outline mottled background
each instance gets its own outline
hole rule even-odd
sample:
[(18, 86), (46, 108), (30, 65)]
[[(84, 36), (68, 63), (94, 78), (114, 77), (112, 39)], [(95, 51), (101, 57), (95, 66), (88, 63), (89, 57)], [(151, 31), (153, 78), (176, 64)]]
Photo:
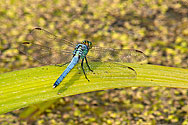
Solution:
[[(29, 58), (20, 54), (17, 49), (19, 43), (25, 40), (26, 36), (33, 27), (41, 27), (46, 29), (71, 41), (81, 41), (85, 39), (92, 41), (94, 45), (116, 48), (130, 48), (139, 49), (149, 56), (148, 63), (151, 64), (184, 68), (188, 68), (188, 4), (187, 0), (134, 0), (83, 0), (21, 0), (4, 0), (0, 2), (0, 73), (11, 71), (28, 67), (29, 63), (25, 60)], [(72, 123), (81, 124), (142, 124), (188, 124), (188, 91), (185, 89), (161, 88), (157, 87), (145, 88), (134, 87), (127, 88), (95, 92), (68, 97), (57, 100), (47, 109), (42, 114), (32, 121), (33, 124), (74, 124)], [(3, 125), (10, 124), (26, 124), (26, 120), (18, 120), (19, 115), (24, 109), (0, 115), (0, 121)]]

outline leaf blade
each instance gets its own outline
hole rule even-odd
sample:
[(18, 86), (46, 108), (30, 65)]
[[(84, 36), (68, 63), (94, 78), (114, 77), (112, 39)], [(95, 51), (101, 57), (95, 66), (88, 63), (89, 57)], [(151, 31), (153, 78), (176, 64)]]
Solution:
[[(100, 77), (96, 77), (96, 74), (90, 73), (92, 72), (87, 72), (90, 82), (85, 79), (83, 74), (80, 74), (77, 68), (74, 68), (57, 88), (53, 89), (52, 86), (55, 81), (67, 66), (62, 67), (52, 66), (46, 66), (17, 71), (10, 72), (2, 74), (0, 74), (0, 114), (4, 113), (27, 106), (45, 101), (67, 96), (88, 92), (115, 88), (132, 87), (149, 87), (153, 86), (170, 87), (184, 88), (188, 88), (188, 70), (179, 68), (167, 67), (162, 66), (150, 65), (145, 64), (143, 65), (131, 63), (123, 63), (123, 65), (131, 66), (136, 70), (138, 75), (135, 79), (130, 79), (124, 78), (122, 73), (115, 73), (110, 77), (106, 76), (102, 71), (106, 69), (106, 64), (100, 64), (92, 62), (90, 65), (98, 65), (99, 68), (95, 69), (96, 72), (101, 73)], [(114, 66), (111, 70), (116, 70)]]

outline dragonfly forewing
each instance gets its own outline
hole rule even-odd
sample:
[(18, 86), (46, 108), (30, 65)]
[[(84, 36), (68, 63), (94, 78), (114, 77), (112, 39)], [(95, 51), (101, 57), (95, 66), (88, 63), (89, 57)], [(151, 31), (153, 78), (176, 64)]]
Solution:
[(51, 47), (49, 46), (54, 45), (55, 45), (59, 47), (64, 47), (66, 46), (74, 48), (76, 46), (76, 42), (75, 44), (64, 38), (60, 37), (59, 37), (56, 35), (44, 29), (37, 27), (39, 28), (35, 28), (31, 30), (29, 34), (28, 34), (26, 39), (30, 41), (36, 41), (41, 44), (44, 45)]
[(89, 53), (93, 58), (93, 60), (105, 62), (126, 62), (131, 63), (144, 61), (147, 57), (142, 51), (133, 49), (121, 49), (105, 48), (97, 47), (93, 47)]

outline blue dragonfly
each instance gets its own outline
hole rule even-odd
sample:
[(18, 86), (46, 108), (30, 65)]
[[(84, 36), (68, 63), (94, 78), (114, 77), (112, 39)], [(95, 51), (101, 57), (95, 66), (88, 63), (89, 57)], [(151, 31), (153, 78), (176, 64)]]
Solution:
[[(141, 51), (133, 49), (118, 49), (108, 48), (96, 47), (92, 47), (92, 42), (91, 42), (87, 40), (83, 40), (83, 41), (78, 43), (74, 43), (69, 41), (64, 38), (59, 37), (48, 31), (44, 29), (40, 28), (35, 28), (31, 30), (31, 31), (27, 36), (27, 41), (25, 41), (20, 45), (19, 50), (26, 55), (33, 57), (33, 59), (39, 62), (40, 64), (45, 65), (54, 64), (57, 66), (63, 66), (67, 64), (69, 64), (62, 74), (58, 78), (53, 85), (53, 88), (56, 88), (63, 80), (67, 75), (75, 66), (77, 64), (81, 61), (81, 67), (86, 79), (89, 81), (83, 66), (85, 60), (85, 62), (90, 72), (96, 73), (90, 68), (90, 66), (88, 63), (88, 59), (92, 61), (99, 62), (112, 62), (113, 65), (116, 64), (125, 69), (131, 72), (136, 76), (137, 74), (135, 70), (131, 67), (116, 63), (119, 62), (138, 62), (142, 61), (146, 59), (146, 55)], [(88, 56), (88, 52), (92, 54)], [(108, 65), (109, 67), (112, 65)], [(105, 60), (103, 59), (106, 58)]]

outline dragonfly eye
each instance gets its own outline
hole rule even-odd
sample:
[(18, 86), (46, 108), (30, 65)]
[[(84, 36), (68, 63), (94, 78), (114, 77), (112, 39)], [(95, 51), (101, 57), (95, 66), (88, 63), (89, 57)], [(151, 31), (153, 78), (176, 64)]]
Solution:
[(92, 47), (92, 43), (91, 42), (87, 40), (83, 40), (82, 43), (88, 46), (89, 49), (93, 48)]

